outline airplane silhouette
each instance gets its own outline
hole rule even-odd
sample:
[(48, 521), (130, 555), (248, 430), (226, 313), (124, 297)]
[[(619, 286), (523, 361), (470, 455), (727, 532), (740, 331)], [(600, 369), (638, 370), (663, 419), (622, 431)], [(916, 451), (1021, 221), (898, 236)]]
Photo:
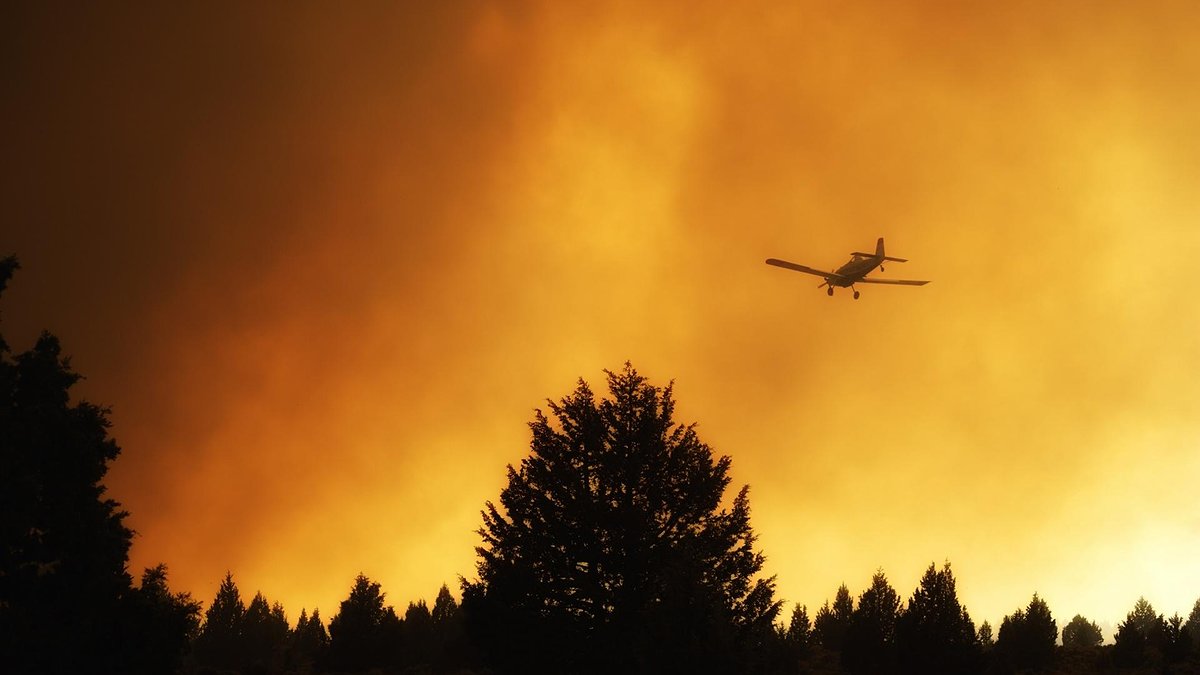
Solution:
[(853, 290), (853, 298), (858, 300), (860, 293), (853, 285), (857, 283), (866, 283), (920, 286), (930, 282), (925, 280), (908, 280), (869, 278), (864, 277), (877, 267), (883, 272), (883, 261), (907, 262), (906, 259), (892, 257), (884, 255), (884, 238), (878, 238), (875, 254), (853, 252), (849, 261), (832, 272), (826, 272), (802, 265), (773, 258), (766, 259), (766, 264), (823, 277), (825, 281), (817, 288), (828, 286), (828, 295), (833, 296), (835, 286), (848, 287)]

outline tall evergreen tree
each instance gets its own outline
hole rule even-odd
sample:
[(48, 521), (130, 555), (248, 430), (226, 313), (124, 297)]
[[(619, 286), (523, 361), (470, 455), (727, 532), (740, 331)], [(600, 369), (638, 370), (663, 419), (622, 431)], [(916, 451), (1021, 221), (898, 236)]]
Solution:
[(1035, 593), (1029, 605), (1004, 618), (1001, 625), (996, 646), (996, 652), (1001, 662), (1011, 669), (1024, 670), (1042, 670), (1050, 667), (1053, 661), (1058, 634), (1057, 625), (1047, 604)]
[(439, 590), (431, 611), (434, 633), (434, 670), (440, 672), (446, 672), (459, 669), (469, 662), (471, 655), (464, 652), (467, 646), (465, 642), (463, 621), (461, 609), (447, 586), (443, 585)]
[(764, 562), (750, 527), (748, 491), (743, 487), (727, 510), (721, 509), (731, 463), (728, 457), (717, 458), (697, 436), (694, 425), (675, 424), (672, 386), (654, 387), (627, 363), (621, 372), (607, 372), (610, 399), (598, 400), (582, 379), (572, 395), (548, 405), (555, 423), (539, 410), (532, 424), (531, 454), (516, 468), (510, 467), (499, 507), (489, 502), (483, 515), (477, 582), (464, 582), (464, 611), (498, 667), (511, 672), (644, 672), (686, 668), (731, 671), (746, 664), (759, 642), (770, 637), (780, 605), (773, 597), (773, 579), (757, 578)]
[(123, 672), (149, 675), (177, 671), (190, 639), (194, 638), (199, 628), (200, 603), (192, 599), (189, 593), (171, 593), (167, 583), (167, 567), (161, 564), (144, 571), (140, 586), (127, 596), (127, 602), (132, 605), (126, 616), (122, 639), (136, 646), (130, 650), (130, 657)]
[(218, 589), (213, 601), (205, 613), (205, 618), (195, 645), (195, 655), (197, 663), (217, 669), (225, 669), (230, 670), (240, 668), (244, 660), (244, 647), (243, 632), (246, 609), (231, 573), (227, 572)]
[(901, 604), (898, 593), (890, 586), (883, 571), (878, 571), (873, 577), (871, 586), (863, 592), (851, 617), (845, 636), (841, 659), (844, 668), (852, 673), (863, 673), (878, 674), (895, 672), (896, 666), (895, 641), (896, 624)]
[(993, 648), (995, 643), (992, 627), (989, 622), (985, 620), (980, 626), (977, 632), (977, 641), (981, 649), (986, 652)]
[(404, 658), (407, 663), (427, 666), (433, 662), (435, 653), (435, 630), (433, 618), (426, 602), (422, 599), (409, 604), (404, 617)]
[(931, 563), (897, 623), (897, 651), (902, 672), (921, 673), (937, 672), (949, 675), (957, 673), (969, 673), (978, 669), (979, 649), (974, 625), (967, 611), (957, 599), (956, 582), (948, 562), (940, 571)]
[(363, 574), (358, 574), (348, 598), (341, 602), (338, 614), (330, 621), (329, 630), (330, 639), (328, 654), (329, 667), (336, 671), (355, 672), (387, 666), (393, 658), (394, 642), (388, 634), (389, 626), (398, 622), (392, 608), (384, 606), (385, 596), (378, 582), (373, 582)]
[(289, 632), (289, 626), (282, 606), (278, 603), (271, 605), (259, 591), (247, 607), (242, 620), (243, 665), (269, 669), (281, 661), (283, 651)]
[(1194, 604), (1189, 614), (1189, 616), (1184, 626), (1184, 631), (1190, 636), (1191, 642), (1191, 648), (1194, 653), (1200, 653), (1200, 599), (1197, 599)]
[(1135, 667), (1155, 661), (1162, 653), (1166, 631), (1166, 623), (1162, 616), (1157, 614), (1152, 605), (1143, 598), (1139, 598), (1134, 607), (1123, 622), (1118, 624), (1114, 639), (1113, 656), (1118, 665), (1126, 667)]
[(315, 609), (310, 618), (302, 608), (297, 624), (290, 637), (289, 656), (289, 666), (291, 670), (303, 673), (317, 672), (324, 663), (329, 643), (329, 636), (320, 618), (319, 609)]
[(844, 583), (837, 590), (832, 606), (827, 602), (817, 613), (814, 625), (814, 632), (817, 641), (824, 649), (835, 652), (840, 652), (843, 647), (845, 636), (853, 614), (853, 600), (847, 587)]
[[(156, 610), (173, 611), (156, 603), (166, 576), (151, 572), (146, 589), (135, 589), (126, 567), (132, 535), (119, 504), (105, 495), (104, 477), (121, 450), (109, 433), (109, 410), (85, 401), (71, 402), (71, 388), (80, 380), (53, 334), (43, 333), (30, 350), (14, 356), (0, 335), (0, 632), (0, 663), (6, 673), (51, 672), (134, 672), (146, 666), (147, 656), (180, 647), (183, 634), (165, 634), (167, 626), (186, 631), (186, 620), (161, 623), (148, 633)], [(0, 296), (19, 265), (14, 256), (0, 259)], [(168, 595), (168, 604), (180, 598)]]
[(785, 635), (786, 643), (793, 649), (801, 654), (809, 647), (812, 636), (812, 625), (808, 615), (807, 608), (797, 603), (794, 608)]
[(1162, 651), (1163, 659), (1166, 664), (1178, 664), (1188, 659), (1192, 651), (1192, 647), (1190, 637), (1184, 627), (1184, 619), (1176, 613), (1163, 623)]

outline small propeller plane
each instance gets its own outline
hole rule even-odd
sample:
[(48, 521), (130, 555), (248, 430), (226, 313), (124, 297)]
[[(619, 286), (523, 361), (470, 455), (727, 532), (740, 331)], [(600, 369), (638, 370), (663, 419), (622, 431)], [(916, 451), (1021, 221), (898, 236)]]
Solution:
[(904, 259), (884, 255), (884, 238), (878, 238), (875, 253), (853, 252), (849, 261), (832, 272), (827, 272), (790, 262), (773, 258), (766, 259), (766, 263), (778, 267), (823, 277), (825, 281), (817, 287), (828, 287), (827, 294), (833, 296), (835, 287), (849, 287), (853, 292), (853, 298), (858, 300), (860, 293), (853, 285), (857, 283), (867, 283), (918, 286), (930, 283), (926, 280), (911, 280), (868, 278), (865, 276), (877, 267), (884, 272), (883, 262), (908, 262)]

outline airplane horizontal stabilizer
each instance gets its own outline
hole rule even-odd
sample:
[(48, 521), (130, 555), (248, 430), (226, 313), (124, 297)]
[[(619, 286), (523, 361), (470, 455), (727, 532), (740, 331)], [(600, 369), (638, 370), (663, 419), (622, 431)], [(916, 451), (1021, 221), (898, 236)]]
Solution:
[(868, 278), (863, 278), (856, 281), (855, 283), (866, 283), (883, 284), (900, 285), (921, 286), (930, 283), (928, 280), (908, 280), (890, 279)]
[[(882, 260), (886, 261), (897, 262), (908, 262), (908, 260), (900, 258), (888, 256), (883, 256)], [(856, 251), (851, 253), (852, 256), (857, 256), (870, 258), (875, 256), (875, 254), (869, 253), (860, 252)]]

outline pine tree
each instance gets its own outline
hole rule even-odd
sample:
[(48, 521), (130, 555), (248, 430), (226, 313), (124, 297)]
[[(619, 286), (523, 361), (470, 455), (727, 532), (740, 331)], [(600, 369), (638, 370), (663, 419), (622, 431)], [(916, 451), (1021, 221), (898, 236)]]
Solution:
[[(29, 351), (14, 355), (0, 334), (0, 645), (0, 668), (11, 674), (58, 672), (163, 672), (179, 661), (195, 616), (195, 605), (186, 595), (172, 594), (166, 586), (165, 566), (147, 569), (140, 588), (134, 588), (126, 567), (133, 532), (123, 523), (127, 514), (107, 495), (103, 480), (121, 449), (109, 434), (109, 409), (84, 401), (71, 402), (71, 389), (80, 379), (54, 336), (44, 332)], [(14, 257), (0, 258), (0, 296), (19, 265)]]
[(288, 623), (282, 606), (278, 603), (271, 605), (259, 591), (247, 607), (242, 621), (243, 665), (270, 669), (271, 665), (279, 662), (289, 632)]
[(126, 598), (132, 606), (126, 614), (125, 635), (128, 640), (136, 642), (137, 647), (131, 650), (130, 658), (123, 669), (125, 673), (153, 674), (177, 671), (190, 639), (194, 638), (199, 628), (200, 604), (187, 593), (171, 593), (167, 583), (167, 567), (161, 564), (144, 571), (140, 586)]
[(1047, 604), (1035, 593), (1029, 605), (1023, 609), (1019, 609), (1010, 616), (1006, 616), (1001, 625), (995, 650), (1002, 662), (1012, 669), (1041, 670), (1049, 667), (1053, 662), (1058, 634), (1057, 625)]
[[(109, 410), (85, 401), (71, 402), (70, 390), (82, 377), (74, 372), (56, 337), (44, 332), (29, 351), (13, 356), (0, 336), (0, 543), (0, 660), (7, 672), (86, 672), (97, 668), (119, 670), (132, 644), (120, 634), (125, 598), (134, 590), (126, 566), (132, 535), (119, 504), (106, 496), (103, 482), (110, 464), (120, 453), (119, 445), (109, 436)], [(15, 257), (0, 259), (0, 294), (19, 265)]]
[(902, 672), (915, 673), (938, 672), (948, 674), (973, 672), (978, 666), (979, 648), (974, 625), (967, 611), (957, 599), (956, 582), (948, 562), (940, 572), (932, 562), (897, 623), (897, 651)]
[(812, 626), (806, 608), (798, 603), (795, 606), (785, 634), (786, 643), (801, 656), (809, 647), (812, 634)]
[(1113, 656), (1117, 664), (1127, 667), (1134, 667), (1153, 662), (1162, 654), (1166, 631), (1166, 623), (1162, 616), (1156, 613), (1152, 605), (1143, 598), (1139, 598), (1131, 612), (1127, 615), (1126, 620), (1118, 625), (1114, 638)]
[(746, 658), (769, 636), (780, 605), (773, 597), (773, 579), (756, 578), (764, 562), (750, 527), (748, 492), (744, 487), (727, 511), (719, 508), (729, 480), (730, 458), (714, 459), (712, 450), (698, 439), (694, 425), (675, 424), (672, 386), (653, 387), (628, 364), (621, 372), (607, 372), (610, 399), (598, 401), (582, 379), (572, 395), (548, 406), (556, 424), (539, 410), (532, 424), (531, 453), (517, 470), (510, 465), (499, 507), (489, 502), (483, 514), (478, 582), (464, 583), (464, 611), (498, 667), (510, 671), (636, 671), (660, 668), (733, 669), (747, 662), (733, 653), (740, 649)]
[(244, 660), (244, 650), (243, 631), (246, 608), (240, 597), (240, 593), (231, 573), (227, 572), (218, 589), (213, 601), (205, 613), (205, 618), (195, 645), (196, 660), (199, 664), (217, 669), (239, 669)]
[(984, 621), (979, 628), (977, 634), (977, 642), (982, 650), (987, 651), (994, 647), (995, 641), (993, 635), (993, 629), (988, 621)]
[(439, 590), (431, 614), (434, 633), (434, 667), (436, 671), (444, 672), (457, 670), (467, 664), (470, 655), (464, 653), (466, 646), (464, 641), (462, 613), (458, 604), (452, 596), (448, 587), (444, 584)]
[(298, 672), (316, 672), (323, 665), (329, 643), (329, 636), (320, 618), (319, 609), (315, 609), (310, 618), (303, 608), (295, 629), (291, 632), (289, 654), (289, 665)]
[(901, 603), (898, 595), (888, 582), (884, 573), (879, 570), (873, 577), (871, 586), (860, 596), (857, 608), (853, 610), (845, 636), (841, 659), (844, 668), (851, 673), (890, 673), (896, 669), (895, 632)]
[(428, 665), (432, 663), (435, 652), (434, 640), (435, 636), (434, 623), (431, 613), (424, 599), (410, 603), (404, 615), (404, 639), (405, 643), (404, 658), (409, 664)]
[(1197, 599), (1194, 604), (1191, 610), (1188, 618), (1184, 626), (1185, 633), (1189, 634), (1191, 641), (1191, 648), (1193, 652), (1200, 653), (1200, 599)]
[(355, 672), (388, 665), (392, 657), (392, 640), (388, 640), (387, 629), (390, 624), (399, 623), (392, 608), (384, 606), (385, 595), (382, 591), (379, 583), (370, 581), (364, 574), (358, 574), (348, 598), (341, 602), (339, 612), (331, 621), (329, 627), (330, 640), (328, 654), (329, 665), (332, 670)]
[(827, 601), (815, 616), (814, 631), (817, 641), (824, 649), (834, 652), (840, 652), (843, 647), (846, 632), (853, 614), (853, 600), (845, 583), (838, 587), (832, 607)]

